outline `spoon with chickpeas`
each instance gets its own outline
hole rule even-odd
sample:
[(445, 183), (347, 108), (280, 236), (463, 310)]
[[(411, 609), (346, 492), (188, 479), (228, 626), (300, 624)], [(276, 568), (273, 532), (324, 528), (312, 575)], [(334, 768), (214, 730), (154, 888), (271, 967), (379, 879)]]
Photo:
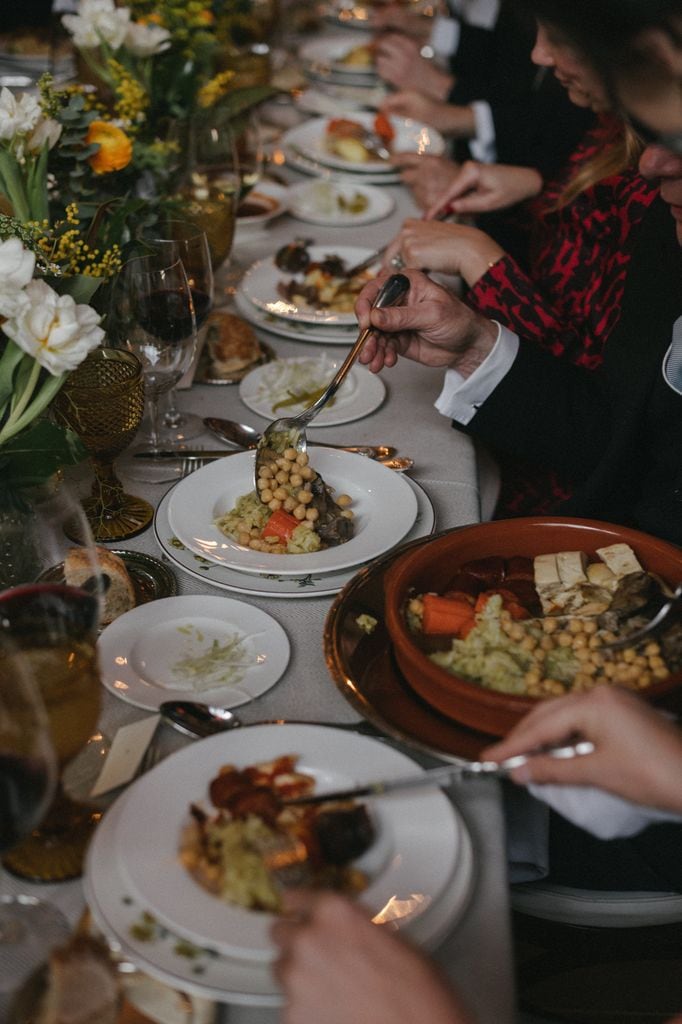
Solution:
[[(302, 469), (312, 473), (308, 466), (307, 455), (306, 428), (336, 393), (348, 374), (372, 329), (368, 328), (359, 333), (358, 338), (326, 389), (314, 403), (297, 416), (279, 418), (270, 423), (262, 435), (257, 448), (255, 472), (257, 491), (264, 503), (270, 505), (264, 495), (272, 494), (271, 500), (278, 501), (272, 489), (258, 484), (259, 480), (270, 479), (261, 472), (266, 467), (272, 474), (273, 464), (277, 467), (272, 478), (280, 484), (280, 489), (284, 490), (283, 481), (279, 481), (278, 474), (288, 472), (288, 476), (300, 477), (302, 482), (309, 481), (312, 477), (303, 475)], [(394, 274), (386, 280), (372, 304), (376, 307), (385, 307), (397, 304), (409, 289), (409, 279), (403, 274)], [(288, 463), (297, 465), (298, 469), (288, 469)], [(298, 486), (294, 481), (287, 478), (292, 487)]]

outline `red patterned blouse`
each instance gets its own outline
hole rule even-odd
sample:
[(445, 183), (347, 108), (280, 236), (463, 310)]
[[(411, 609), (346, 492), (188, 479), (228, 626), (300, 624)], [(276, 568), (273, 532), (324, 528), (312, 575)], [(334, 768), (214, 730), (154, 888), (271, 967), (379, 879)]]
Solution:
[[(558, 210), (552, 210), (566, 182), (604, 146), (612, 135), (613, 125), (604, 119), (586, 136), (569, 161), (565, 175), (546, 185), (541, 196), (530, 205), (530, 273), (526, 273), (508, 254), (498, 262), (471, 289), (467, 297), (470, 305), (515, 331), (526, 342), (535, 342), (555, 355), (592, 370), (602, 363), (604, 346), (619, 317), (623, 289), (637, 227), (658, 191), (633, 169), (607, 178), (579, 194), (570, 204)], [(496, 513), (497, 518), (549, 513), (572, 493), (572, 483), (555, 472), (528, 465), (500, 456), (502, 487)]]

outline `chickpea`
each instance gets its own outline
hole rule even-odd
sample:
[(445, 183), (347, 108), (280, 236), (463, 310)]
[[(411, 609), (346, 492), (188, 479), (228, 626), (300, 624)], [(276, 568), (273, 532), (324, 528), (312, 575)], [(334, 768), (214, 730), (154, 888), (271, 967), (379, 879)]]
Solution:
[(649, 657), (648, 663), (650, 668), (654, 670), (666, 667), (663, 658), (657, 655), (654, 655)]
[(585, 634), (581, 633), (582, 634), (575, 635), (573, 639), (573, 646), (575, 650), (588, 648), (587, 647), (588, 640)]
[(530, 669), (525, 673), (524, 678), (527, 687), (535, 685), (539, 683), (541, 678), (540, 673), (537, 669)]
[(648, 659), (641, 655), (637, 655), (632, 663), (640, 669), (644, 669), (648, 667)]
[(305, 518), (300, 524), (300, 529), (314, 530), (314, 524)]
[(306, 513), (306, 509), (304, 505), (300, 504), (294, 508), (293, 513), (294, 517), (299, 520), (304, 520)]
[(316, 475), (314, 471), (308, 466), (304, 465), (300, 472), (301, 477), (306, 481), (309, 481), (314, 479)]
[(283, 470), (279, 470), (276, 474), (275, 479), (278, 484), (284, 484), (288, 482), (289, 478), (289, 474)]
[(563, 632), (558, 635), (557, 642), (560, 647), (571, 647), (573, 643), (573, 637), (568, 633)]
[(303, 479), (299, 473), (292, 473), (289, 478), (289, 484), (295, 488), (300, 487), (303, 483)]
[(245, 532), (240, 532), (237, 537), (238, 544), (247, 548), (251, 539), (249, 533)]
[(652, 673), (655, 678), (661, 680), (666, 679), (670, 674), (670, 670), (665, 666), (660, 667), (652, 668)]
[(591, 659), (593, 663), (597, 666), (601, 668), (605, 665), (605, 657), (597, 651), (593, 651), (591, 654)]
[(282, 502), (274, 497), (268, 504), (268, 508), (273, 512), (278, 511), (282, 508)]
[(596, 635), (592, 635), (588, 641), (588, 645), (591, 649), (596, 650), (602, 646), (603, 640)]
[(284, 510), (292, 513), (297, 504), (296, 499), (290, 496), (288, 496), (284, 501), (283, 506)]
[(569, 632), (574, 634), (578, 634), (583, 632), (583, 624), (581, 620), (576, 618), (569, 620), (567, 627)]
[(275, 535), (269, 535), (264, 538), (265, 542), (271, 547), (279, 543), (279, 537)]
[(269, 481), (263, 477), (259, 477), (256, 485), (258, 490), (262, 491), (269, 488)]
[(254, 526), (250, 529), (249, 533), (251, 538), (259, 538), (260, 536), (260, 532), (259, 528)]
[(634, 660), (637, 656), (636, 652), (634, 648), (628, 647), (623, 650), (621, 655), (624, 662), (629, 663), (634, 662)]
[(416, 615), (422, 615), (424, 608), (423, 600), (419, 598), (414, 598), (409, 601), (408, 607), (411, 612)]
[(596, 622), (591, 619), (586, 619), (583, 624), (583, 631), (589, 635), (591, 635), (597, 632), (598, 626)]
[(615, 674), (616, 670), (616, 665), (612, 662), (606, 662), (603, 667), (604, 675), (609, 679), (613, 678)]
[(319, 513), (318, 509), (314, 508), (310, 508), (306, 510), (305, 517), (309, 522), (314, 523), (319, 517)]
[(313, 496), (311, 492), (304, 490), (300, 490), (296, 496), (299, 502), (300, 503), (306, 505), (313, 501)]
[(289, 496), (287, 490), (281, 486), (273, 491), (273, 497), (278, 500), (284, 502)]
[(284, 457), (287, 461), (294, 462), (296, 461), (298, 453), (296, 449), (292, 448), (288, 448), (283, 452)]
[(336, 503), (340, 508), (345, 508), (352, 504), (352, 500), (350, 496), (346, 494), (340, 494), (336, 499)]
[(264, 489), (261, 493), (261, 499), (264, 503), (268, 504), (273, 498), (273, 491), (269, 487)]
[(272, 472), (268, 465), (260, 466), (259, 473), (259, 477), (263, 479), (272, 479)]
[(534, 650), (538, 643), (537, 639), (531, 635), (527, 634), (521, 641), (520, 645), (523, 650), (530, 651)]
[(287, 472), (290, 472), (289, 460), (288, 460), (283, 456), (276, 459), (276, 465), (278, 468)]
[(249, 544), (249, 548), (253, 550), (259, 551), (263, 549), (263, 542), (256, 538), (252, 538)]
[(542, 624), (543, 631), (548, 634), (554, 633), (558, 628), (558, 623), (556, 619), (549, 617), (543, 619)]
[(638, 682), (640, 688), (645, 688), (650, 685), (652, 680), (651, 673), (647, 671), (645, 671), (640, 674)]
[(354, 518), (354, 512), (350, 509), (346, 509), (341, 512), (341, 516), (346, 519), (351, 520)]
[(309, 458), (306, 452), (303, 452), (298, 453), (295, 461), (299, 466), (304, 467), (308, 466)]
[(524, 631), (522, 627), (517, 624), (513, 624), (509, 632), (509, 636), (515, 641), (521, 641), (524, 636)]
[(591, 661), (584, 661), (581, 666), (581, 672), (589, 677), (594, 676), (597, 672), (597, 666)]
[(644, 654), (650, 657), (660, 654), (661, 649), (659, 644), (655, 642), (648, 642), (644, 649)]
[(555, 645), (553, 640), (551, 636), (543, 636), (540, 641), (540, 648), (546, 652), (553, 650)]

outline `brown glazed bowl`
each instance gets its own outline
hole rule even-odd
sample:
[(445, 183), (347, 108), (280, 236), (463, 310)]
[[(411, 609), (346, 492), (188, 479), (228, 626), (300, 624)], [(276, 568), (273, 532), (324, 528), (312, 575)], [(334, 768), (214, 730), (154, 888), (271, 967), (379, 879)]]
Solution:
[[(502, 737), (542, 698), (503, 694), (451, 674), (434, 663), (416, 644), (406, 622), (404, 611), (407, 599), (415, 593), (441, 592), (460, 567), (471, 560), (495, 556), (507, 558), (571, 550), (581, 550), (594, 557), (597, 549), (618, 542), (628, 543), (645, 569), (659, 575), (674, 587), (682, 580), (682, 550), (666, 542), (632, 529), (597, 521), (554, 517), (531, 517), (484, 523), (452, 531), (405, 553), (390, 566), (385, 576), (385, 608), (386, 624), (400, 670), (414, 691), (428, 704), (446, 716), (475, 729)], [(680, 671), (640, 692), (649, 700), (674, 704), (681, 691), (682, 675)]]

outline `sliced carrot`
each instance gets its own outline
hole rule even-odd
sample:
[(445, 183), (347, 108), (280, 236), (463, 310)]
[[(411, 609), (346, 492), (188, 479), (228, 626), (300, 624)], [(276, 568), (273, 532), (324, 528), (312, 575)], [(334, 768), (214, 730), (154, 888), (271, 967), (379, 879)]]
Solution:
[(425, 594), (423, 598), (423, 609), (422, 628), (424, 633), (430, 635), (444, 635), (459, 636), (462, 628), (471, 625), (475, 624), (474, 611), (471, 605), (465, 601), (454, 600), (436, 595)]
[(374, 120), (374, 129), (376, 132), (384, 141), (389, 142), (393, 140), (395, 136), (395, 132), (389, 118), (384, 114), (380, 112), (376, 116)]
[(300, 521), (281, 508), (280, 510), (273, 512), (262, 531), (262, 537), (275, 536), (284, 541), (288, 541), (295, 529), (300, 525)]

